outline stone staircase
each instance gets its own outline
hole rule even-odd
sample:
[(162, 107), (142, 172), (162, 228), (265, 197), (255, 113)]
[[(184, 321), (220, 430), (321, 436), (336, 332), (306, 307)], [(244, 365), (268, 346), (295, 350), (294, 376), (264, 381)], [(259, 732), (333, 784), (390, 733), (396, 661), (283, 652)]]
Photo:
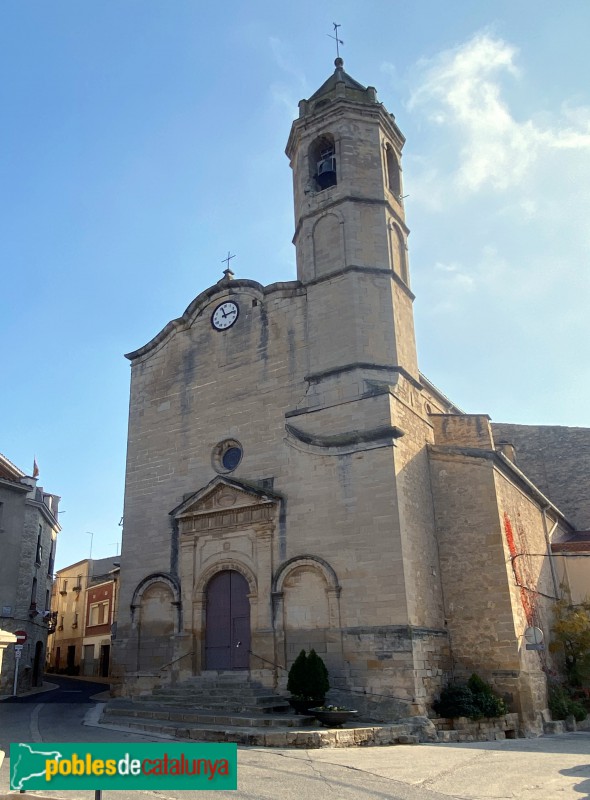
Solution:
[(151, 694), (133, 699), (117, 698), (109, 701), (103, 710), (99, 724), (107, 727), (144, 733), (148, 736), (207, 742), (232, 742), (250, 746), (314, 748), (330, 746), (339, 747), (378, 744), (413, 744), (425, 739), (420, 721), (383, 725), (348, 724), (341, 730), (321, 728), (313, 716), (298, 715), (292, 712), (286, 699), (249, 678), (246, 673), (205, 673), (180, 684), (157, 687)]
[(137, 702), (159, 703), (163, 705), (204, 708), (220, 712), (252, 712), (256, 714), (275, 713), (286, 713), (291, 709), (288, 700), (259, 683), (250, 679), (246, 674), (238, 672), (208, 672), (179, 684), (156, 687), (150, 695), (140, 697)]

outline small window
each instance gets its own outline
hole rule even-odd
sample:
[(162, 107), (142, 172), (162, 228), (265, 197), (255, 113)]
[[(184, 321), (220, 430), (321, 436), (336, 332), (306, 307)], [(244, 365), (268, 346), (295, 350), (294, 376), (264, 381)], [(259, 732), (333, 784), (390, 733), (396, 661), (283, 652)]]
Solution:
[(41, 524), (38, 528), (38, 536), (36, 550), (36, 564), (40, 566), (42, 559), (43, 550), (41, 542), (43, 529)]
[(56, 540), (52, 539), (50, 548), (48, 565), (48, 569), (47, 573), (48, 577), (52, 577), (54, 568), (55, 560), (55, 541)]
[(401, 201), (401, 183), (399, 163), (391, 145), (387, 144), (385, 149), (386, 155), (387, 181), (388, 188), (395, 196), (396, 200)]

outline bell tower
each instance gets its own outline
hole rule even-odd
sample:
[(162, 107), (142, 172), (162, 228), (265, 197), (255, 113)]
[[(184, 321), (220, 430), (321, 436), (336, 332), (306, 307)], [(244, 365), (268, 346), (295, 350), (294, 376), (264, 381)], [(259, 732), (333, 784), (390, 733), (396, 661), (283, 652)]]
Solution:
[(293, 168), (296, 248), (298, 278), (307, 288), (310, 322), (317, 347), (310, 345), (311, 372), (362, 369), (364, 379), (388, 380), (385, 372), (393, 370), (418, 382), (418, 376), (407, 252), (408, 229), (405, 223), (401, 174), (401, 153), (405, 140), (394, 119), (377, 100), (375, 88), (362, 86), (345, 72), (342, 58), (336, 58), (334, 74), (308, 99), (300, 102), (298, 119), (293, 123), (286, 151)]

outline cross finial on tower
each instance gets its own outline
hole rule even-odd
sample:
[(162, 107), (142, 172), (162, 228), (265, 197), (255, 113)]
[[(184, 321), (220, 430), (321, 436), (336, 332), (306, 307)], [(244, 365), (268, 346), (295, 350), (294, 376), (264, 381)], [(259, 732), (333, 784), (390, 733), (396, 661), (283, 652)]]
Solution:
[(229, 250), (226, 259), (222, 259), (222, 263), (227, 263), (227, 266), (223, 273), (226, 279), (229, 280), (233, 278), (234, 274), (229, 267), (230, 260), (235, 257), (235, 254), (231, 254)]
[(340, 60), (339, 45), (343, 45), (345, 43), (338, 36), (338, 29), (342, 25), (333, 22), (334, 31), (334, 35), (328, 34), (329, 38), (333, 38), (336, 42), (337, 56), (337, 60)]

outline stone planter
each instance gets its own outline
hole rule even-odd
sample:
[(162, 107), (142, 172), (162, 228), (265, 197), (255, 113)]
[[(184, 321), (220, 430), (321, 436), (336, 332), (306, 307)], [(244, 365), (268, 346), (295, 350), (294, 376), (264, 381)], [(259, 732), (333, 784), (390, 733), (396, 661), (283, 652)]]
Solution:
[(307, 715), (313, 707), (319, 706), (323, 704), (324, 700), (323, 698), (310, 699), (306, 699), (294, 697), (289, 697), (289, 704), (297, 714)]
[(318, 721), (325, 727), (334, 728), (341, 728), (343, 724), (354, 719), (358, 713), (356, 710), (324, 710), (312, 707), (308, 710), (317, 717)]

